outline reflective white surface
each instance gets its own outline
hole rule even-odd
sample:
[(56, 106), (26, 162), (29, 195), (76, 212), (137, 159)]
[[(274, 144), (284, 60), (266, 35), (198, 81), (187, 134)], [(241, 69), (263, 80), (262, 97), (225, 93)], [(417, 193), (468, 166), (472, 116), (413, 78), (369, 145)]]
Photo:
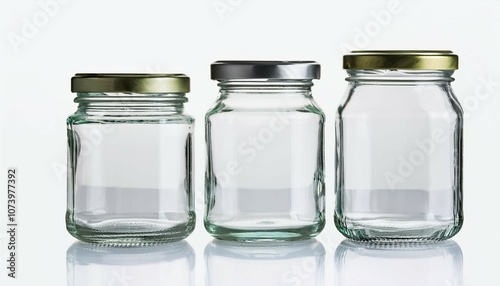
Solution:
[(414, 285), (463, 285), (463, 256), (460, 246), (453, 241), (449, 241), (434, 243), (403, 243), (399, 244), (393, 243), (384, 244), (378, 243), (361, 243), (345, 240), (340, 244), (335, 253), (335, 285), (340, 286), (383, 285), (387, 286)]
[[(322, 243), (314, 238), (310, 240), (285, 243), (248, 243), (214, 240), (208, 242), (201, 253), (196, 254), (188, 242), (184, 241), (164, 245), (140, 248), (116, 248), (102, 247), (76, 242), (67, 251), (67, 286), (81, 286), (196, 285), (214, 286), (237, 285), (247, 286), (262, 285), (300, 285), (315, 286), (324, 285), (351, 286), (382, 285), (386, 286), (415, 285), (447, 286), (452, 285), (464, 285), (463, 276), (463, 257), (461, 247), (453, 240), (435, 243), (366, 243), (343, 240), (329, 256)], [(195, 267), (195, 259), (204, 261)], [(195, 278), (201, 275), (201, 279)]]
[(260, 285), (324, 285), (324, 272), (325, 250), (321, 243), (313, 239), (312, 240), (284, 243), (270, 243), (266, 242), (255, 244), (214, 240), (205, 246), (205, 268), (206, 286), (235, 285), (249, 286)]
[(187, 242), (183, 241), (170, 244), (139, 248), (119, 248), (102, 247), (76, 242), (67, 251), (67, 286), (103, 286), (126, 285), (130, 286), (149, 285), (177, 285), (181, 286), (195, 285), (194, 278), (195, 253)]

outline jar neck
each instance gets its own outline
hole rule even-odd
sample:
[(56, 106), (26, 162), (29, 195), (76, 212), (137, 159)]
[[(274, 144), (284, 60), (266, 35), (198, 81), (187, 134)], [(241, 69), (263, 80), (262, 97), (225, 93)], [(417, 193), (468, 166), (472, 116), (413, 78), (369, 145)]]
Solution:
[(348, 76), (345, 80), (352, 83), (381, 84), (395, 84), (402, 85), (407, 84), (412, 85), (417, 84), (429, 84), (448, 83), (454, 81), (454, 77), (451, 77), (454, 71), (452, 70), (347, 70)]
[(219, 81), (218, 85), (220, 89), (220, 93), (221, 97), (240, 97), (264, 95), (302, 96), (311, 97), (311, 88), (313, 85), (312, 80), (287, 80), (253, 79), (251, 80), (227, 80)]
[(184, 93), (160, 94), (110, 93), (78, 93), (76, 99), (75, 97), (74, 102), (78, 103), (78, 110), (87, 113), (96, 113), (109, 112), (114, 114), (123, 113), (182, 113), (184, 109), (184, 103), (188, 101)]

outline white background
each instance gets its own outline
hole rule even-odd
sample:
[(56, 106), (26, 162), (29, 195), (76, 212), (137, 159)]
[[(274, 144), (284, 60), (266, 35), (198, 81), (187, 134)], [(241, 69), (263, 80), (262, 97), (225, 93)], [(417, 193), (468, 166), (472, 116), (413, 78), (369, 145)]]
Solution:
[[(66, 184), (65, 180), (66, 146), (65, 118), (76, 109), (70, 89), (70, 78), (76, 72), (180, 72), (190, 76), (193, 84), (186, 111), (197, 119), (195, 140), (197, 213), (198, 221), (196, 231), (186, 240), (196, 252), (195, 283), (202, 286), (205, 282), (204, 247), (212, 240), (202, 226), (204, 156), (203, 115), (217, 97), (217, 84), (209, 79), (209, 64), (216, 60), (229, 59), (260, 59), (315, 60), (322, 64), (322, 77), (313, 88), (314, 96), (327, 115), (326, 142), (327, 226), (318, 239), (326, 250), (323, 269), (318, 275), (325, 275), (324, 285), (334, 285), (335, 278), (334, 252), (343, 238), (335, 229), (333, 222), (334, 182), (334, 114), (346, 87), (345, 74), (341, 67), (343, 52), (352, 49), (451, 49), (460, 56), (460, 68), (455, 74), (454, 89), (466, 112), (464, 154), (465, 225), (461, 232), (454, 238), (463, 252), (463, 285), (500, 285), (499, 264), (500, 251), (497, 242), (500, 238), (499, 214), (500, 186), (498, 163), (500, 159), (500, 69), (500, 2), (490, 1), (304, 1), (256, 1), (252, 0), (158, 1), (60, 1), (47, 12), (41, 7), (52, 0), (22, 1), (0, 1), (0, 97), (1, 135), (0, 185), (5, 186), (7, 167), (16, 167), (19, 171), (19, 251), (18, 280), (7, 278), (5, 266), (7, 237), (5, 231), (0, 232), (0, 285), (67, 285), (66, 251), (76, 241), (65, 231)], [(0, 222), (6, 221), (6, 190), (0, 193)], [(95, 281), (92, 285), (147, 285), (147, 281), (121, 283)], [(436, 285), (451, 285), (444, 280)], [(274, 275), (265, 271), (260, 275)], [(423, 282), (414, 285), (427, 285)]]

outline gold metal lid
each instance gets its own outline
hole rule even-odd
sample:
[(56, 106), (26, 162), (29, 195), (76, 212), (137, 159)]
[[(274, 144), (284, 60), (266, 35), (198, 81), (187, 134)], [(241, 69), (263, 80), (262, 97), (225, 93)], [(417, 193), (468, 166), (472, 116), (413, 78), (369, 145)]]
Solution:
[(353, 51), (343, 57), (343, 69), (393, 69), (416, 70), (454, 70), (458, 69), (458, 56), (451, 51), (443, 50), (379, 50), (369, 50), (365, 51)]
[(190, 78), (183, 74), (76, 74), (71, 80), (71, 92), (92, 93), (110, 92), (117, 93), (186, 93), (190, 91)]

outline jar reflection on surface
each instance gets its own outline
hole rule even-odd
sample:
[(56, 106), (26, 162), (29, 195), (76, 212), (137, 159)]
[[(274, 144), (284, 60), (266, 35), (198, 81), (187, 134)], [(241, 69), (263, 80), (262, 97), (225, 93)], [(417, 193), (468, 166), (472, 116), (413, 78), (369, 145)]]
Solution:
[(338, 247), (335, 253), (335, 286), (382, 285), (387, 286), (436, 285), (463, 285), (463, 256), (460, 246), (454, 241), (448, 241), (432, 243), (384, 243), (356, 242), (345, 239)]
[(169, 285), (195, 285), (194, 273), (195, 259), (195, 253), (189, 244), (184, 241), (167, 244), (135, 248), (110, 248), (78, 242), (73, 244), (67, 251), (67, 276), (68, 286), (112, 286), (124, 285), (131, 286), (148, 285), (152, 286)]
[(284, 243), (280, 242), (252, 243), (252, 244), (228, 241), (215, 240), (209, 243), (205, 249), (206, 277), (206, 286), (238, 285), (243, 286), (267, 285), (271, 286), (282, 285), (323, 285), (324, 273), (324, 262), (325, 250), (322, 244), (312, 238), (311, 240), (300, 241)]

